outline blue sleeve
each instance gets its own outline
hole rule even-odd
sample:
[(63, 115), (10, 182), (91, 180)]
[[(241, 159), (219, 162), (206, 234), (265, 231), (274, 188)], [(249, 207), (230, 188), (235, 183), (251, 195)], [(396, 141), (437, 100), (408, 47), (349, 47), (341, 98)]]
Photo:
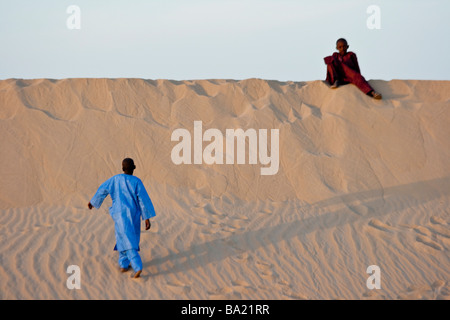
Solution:
[(99, 209), (103, 202), (106, 197), (110, 192), (109, 187), (110, 189), (110, 180), (112, 179), (109, 179), (103, 183), (98, 189), (96, 193), (92, 199), (91, 198), (90, 202), (96, 209)]
[(150, 218), (156, 216), (155, 210), (151, 200), (142, 182), (140, 180), (137, 185), (137, 196), (142, 215), (142, 220), (145, 220)]

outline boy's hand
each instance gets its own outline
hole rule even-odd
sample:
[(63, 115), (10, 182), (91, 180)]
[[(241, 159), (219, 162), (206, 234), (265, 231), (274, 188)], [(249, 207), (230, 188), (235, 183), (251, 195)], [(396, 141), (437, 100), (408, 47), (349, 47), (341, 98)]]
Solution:
[(88, 207), (90, 210), (94, 207), (93, 206), (89, 201), (88, 206)]
[(149, 230), (151, 228), (151, 224), (149, 219), (146, 219), (145, 222), (145, 230)]

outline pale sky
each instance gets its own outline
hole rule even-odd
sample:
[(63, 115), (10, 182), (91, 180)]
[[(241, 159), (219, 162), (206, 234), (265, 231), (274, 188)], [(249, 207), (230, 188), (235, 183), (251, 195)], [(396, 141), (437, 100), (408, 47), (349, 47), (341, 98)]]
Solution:
[[(450, 80), (450, 0), (240, 0), (20, 0), (0, 0), (0, 79), (17, 78), (130, 78), (186, 80), (193, 79), (236, 79), (259, 78), (283, 81), (306, 81), (324, 79), (327, 72), (322, 58), (335, 52), (335, 41), (344, 36), (358, 57), (362, 73), (368, 79), (407, 79)], [(69, 29), (66, 21), (72, 17), (66, 8), (74, 4), (80, 8), (80, 29)], [(373, 21), (373, 13), (366, 12), (370, 4), (380, 8), (379, 29), (368, 29), (367, 20)]]

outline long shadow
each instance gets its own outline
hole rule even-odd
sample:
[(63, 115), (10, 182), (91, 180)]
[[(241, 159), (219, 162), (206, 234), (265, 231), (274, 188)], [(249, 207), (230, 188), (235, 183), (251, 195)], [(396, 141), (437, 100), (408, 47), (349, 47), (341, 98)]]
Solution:
[[(347, 205), (355, 202), (360, 206), (368, 207), (368, 213), (359, 214), (347, 207), (325, 213), (317, 216), (291, 222), (282, 223), (275, 226), (266, 227), (256, 230), (233, 234), (228, 237), (222, 238), (199, 244), (194, 244), (182, 252), (170, 254), (164, 257), (156, 258), (145, 264), (146, 267), (152, 267), (158, 270), (154, 275), (175, 273), (189, 270), (228, 258), (246, 251), (254, 251), (261, 247), (266, 246), (295, 237), (306, 235), (319, 229), (329, 229), (352, 223), (362, 219), (381, 217), (397, 210), (407, 209), (405, 204), (411, 204), (411, 198), (414, 198), (413, 206), (428, 202), (442, 196), (448, 196), (450, 192), (450, 177), (436, 179), (418, 182), (375, 190), (357, 192), (350, 194), (346, 194), (317, 202), (309, 206), (309, 209), (323, 210), (330, 206), (341, 204)], [(404, 202), (406, 196), (409, 201)]]

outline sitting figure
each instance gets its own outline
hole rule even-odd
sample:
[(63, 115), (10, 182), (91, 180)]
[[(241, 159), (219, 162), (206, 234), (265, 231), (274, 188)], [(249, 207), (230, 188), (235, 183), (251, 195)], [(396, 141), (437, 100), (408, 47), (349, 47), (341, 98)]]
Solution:
[(336, 49), (339, 51), (332, 54), (334, 55), (325, 57), (324, 60), (327, 67), (327, 74), (326, 81), (330, 84), (333, 89), (337, 88), (341, 85), (351, 83), (357, 86), (364, 93), (375, 99), (380, 99), (382, 98), (381, 94), (376, 92), (365, 79), (361, 74), (357, 59), (356, 54), (352, 52), (347, 52), (349, 46), (346, 40), (341, 38), (336, 41)]

